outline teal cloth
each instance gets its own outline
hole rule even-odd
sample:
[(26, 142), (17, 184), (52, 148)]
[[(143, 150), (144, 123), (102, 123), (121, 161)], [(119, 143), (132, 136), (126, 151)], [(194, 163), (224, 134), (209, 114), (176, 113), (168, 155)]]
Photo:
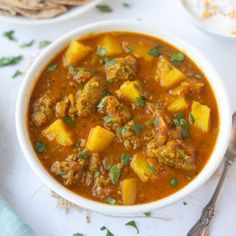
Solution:
[(9, 204), (5, 201), (1, 195), (0, 196), (0, 235), (3, 236), (32, 236), (34, 235), (32, 229), (21, 220), (13, 211)]

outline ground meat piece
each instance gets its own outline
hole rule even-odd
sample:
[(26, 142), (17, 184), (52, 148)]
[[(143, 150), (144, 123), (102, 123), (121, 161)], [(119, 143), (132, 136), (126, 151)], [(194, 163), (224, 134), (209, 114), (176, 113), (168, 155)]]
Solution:
[(98, 197), (98, 198), (102, 199), (106, 198), (109, 194), (106, 188), (106, 186), (110, 185), (111, 181), (110, 183), (110, 178), (108, 176), (100, 175), (100, 176), (96, 178), (94, 184), (92, 188), (92, 193), (94, 197)]
[(32, 118), (36, 125), (39, 126), (40, 126), (50, 120), (51, 117), (53, 112), (52, 109), (54, 103), (54, 99), (51, 97), (47, 95), (43, 95), (37, 100), (36, 101), (33, 106), (34, 111), (33, 112)]
[(101, 163), (99, 156), (99, 154), (97, 153), (92, 153), (90, 158), (90, 162), (89, 169), (91, 172), (94, 172), (99, 169), (99, 167)]
[(103, 85), (103, 81), (102, 79), (97, 77), (94, 77), (86, 83), (83, 89), (78, 91), (76, 95), (76, 106), (78, 113), (79, 116), (81, 116), (85, 117), (92, 113), (96, 111), (96, 108), (98, 103), (101, 99), (103, 96), (103, 89), (104, 91)]
[(60, 176), (63, 180), (64, 184), (68, 186), (68, 185), (72, 185), (76, 184), (81, 181), (81, 179), (83, 176), (85, 170), (88, 165), (88, 161), (81, 158), (80, 157), (79, 159), (77, 154), (72, 154), (65, 159), (65, 161), (60, 162), (58, 161), (54, 162), (54, 163), (51, 168), (51, 171), (58, 176)]
[(108, 82), (113, 83), (111, 82), (120, 83), (129, 80), (131, 80), (135, 78), (137, 70), (137, 63), (135, 58), (131, 56), (125, 56), (127, 57), (117, 58), (113, 59), (112, 62), (109, 61), (105, 64), (106, 78)]
[(99, 110), (99, 112), (104, 113), (110, 118), (108, 121), (109, 122), (105, 122), (105, 126), (111, 127), (111, 126), (115, 128), (116, 127), (121, 125), (128, 121), (130, 119), (131, 115), (127, 107), (120, 102), (115, 96), (107, 96), (103, 98), (99, 104), (101, 104), (101, 106), (100, 108), (98, 104)]
[(167, 144), (156, 149), (155, 154), (156, 158), (158, 158), (159, 162), (162, 164), (180, 169), (182, 169), (188, 171), (195, 170), (196, 168), (195, 158), (194, 151), (191, 147), (188, 147), (181, 142), (180, 140), (176, 141), (172, 140), (172, 141), (167, 142)]
[(65, 100), (56, 103), (55, 110), (55, 114), (57, 118), (65, 117), (69, 106), (69, 102), (68, 98), (63, 99)]
[(73, 79), (80, 84), (80, 83), (84, 83), (88, 81), (91, 77), (92, 75), (90, 71), (84, 67), (80, 67), (77, 69), (77, 73), (74, 75)]

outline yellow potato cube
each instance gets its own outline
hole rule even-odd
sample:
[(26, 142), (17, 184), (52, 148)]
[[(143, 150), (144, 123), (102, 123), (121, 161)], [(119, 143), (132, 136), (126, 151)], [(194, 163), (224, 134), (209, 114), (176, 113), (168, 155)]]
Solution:
[(143, 182), (146, 182), (152, 177), (152, 173), (150, 171), (148, 167), (148, 160), (146, 156), (142, 154), (135, 154), (130, 164), (131, 167), (138, 176)]
[(92, 152), (99, 152), (103, 150), (107, 147), (108, 147), (115, 137), (115, 134), (112, 132), (100, 126), (95, 126), (97, 127), (92, 128), (90, 132), (86, 146), (87, 149)]
[(98, 50), (101, 49), (105, 49), (106, 51), (106, 52), (105, 56), (109, 56), (107, 57), (113, 56), (117, 54), (119, 54), (123, 52), (123, 50), (121, 46), (121, 44), (118, 39), (114, 38), (113, 36), (107, 35), (100, 41), (100, 42)]
[(204, 132), (208, 132), (209, 128), (210, 118), (210, 108), (208, 106), (200, 104), (199, 102), (195, 101), (193, 101), (191, 111), (192, 116), (193, 116), (194, 122), (193, 124), (198, 128), (200, 129)]
[(160, 56), (157, 64), (156, 77), (156, 79), (160, 80), (160, 85), (163, 87), (168, 89), (176, 85), (185, 79), (185, 75), (179, 70), (175, 67), (162, 56)]
[(43, 135), (45, 136), (51, 141), (55, 140), (55, 141), (64, 146), (69, 146), (73, 144), (73, 141), (71, 133), (68, 129), (65, 123), (62, 119), (58, 119), (52, 123), (49, 127), (43, 130)]
[(72, 40), (70, 44), (65, 53), (65, 55), (64, 57), (66, 66), (73, 65), (77, 64), (77, 63), (85, 58), (91, 52), (91, 48), (75, 40)]
[(125, 99), (132, 102), (137, 102), (137, 100), (141, 95), (142, 93), (141, 86), (138, 81), (127, 81), (123, 83), (120, 88), (118, 94)]
[(143, 58), (145, 60), (149, 62), (153, 60), (153, 57), (152, 56), (148, 54), (148, 51), (149, 49), (140, 43), (138, 44), (131, 45), (132, 49), (133, 47), (133, 51), (132, 53), (135, 57), (139, 58)]
[(173, 101), (169, 104), (167, 109), (168, 111), (173, 113), (182, 111), (188, 109), (189, 105), (186, 100), (182, 95), (181, 97), (179, 97)]
[(124, 205), (130, 205), (135, 204), (137, 192), (136, 179), (134, 178), (130, 178), (128, 179), (124, 179), (122, 183), (122, 200)]

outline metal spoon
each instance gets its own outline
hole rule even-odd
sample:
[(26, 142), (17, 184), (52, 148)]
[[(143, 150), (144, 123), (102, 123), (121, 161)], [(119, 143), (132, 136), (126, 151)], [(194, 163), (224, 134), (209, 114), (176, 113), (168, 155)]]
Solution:
[(209, 228), (210, 222), (214, 215), (214, 213), (215, 203), (217, 199), (222, 186), (229, 169), (229, 168), (232, 164), (234, 159), (235, 156), (236, 158), (236, 113), (233, 114), (232, 123), (232, 129), (230, 141), (229, 145), (226, 152), (225, 157), (224, 165), (222, 174), (216, 188), (214, 193), (207, 205), (203, 208), (202, 214), (200, 218), (197, 222), (191, 229), (188, 233), (187, 236), (208, 236), (209, 234)]

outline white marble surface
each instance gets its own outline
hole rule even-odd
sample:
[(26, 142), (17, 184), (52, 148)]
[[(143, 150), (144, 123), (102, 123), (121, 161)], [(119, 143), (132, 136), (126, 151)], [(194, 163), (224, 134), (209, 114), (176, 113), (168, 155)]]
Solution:
[[(0, 68), (0, 191), (12, 205), (17, 214), (21, 216), (33, 229), (36, 235), (43, 236), (69, 236), (77, 232), (85, 233), (86, 236), (105, 235), (104, 231), (99, 230), (102, 225), (106, 225), (116, 236), (136, 235), (135, 230), (123, 225), (131, 219), (107, 217), (96, 213), (91, 213), (91, 223), (87, 224), (85, 220), (85, 211), (72, 210), (67, 215), (60, 209), (56, 208), (56, 200), (52, 197), (49, 189), (38, 179), (24, 159), (17, 140), (14, 122), (15, 105), (17, 92), (23, 78), (12, 79), (11, 77), (17, 69), (25, 71), (34, 57), (39, 53), (38, 42), (44, 39), (52, 40), (74, 28), (91, 22), (115, 18), (142, 19), (142, 21), (152, 22), (165, 27), (189, 41), (205, 54), (217, 68), (221, 75), (227, 88), (233, 110), (236, 110), (235, 75), (236, 40), (230, 40), (209, 35), (195, 28), (185, 17), (176, 1), (170, 0), (125, 0), (132, 5), (129, 9), (122, 7), (123, 0), (105, 1), (114, 8), (114, 12), (107, 14), (102, 14), (93, 9), (85, 15), (59, 25), (43, 26), (19, 26), (0, 22), (0, 35), (5, 31), (13, 29), (16, 31), (17, 43), (9, 41), (0, 36), (0, 56), (6, 56), (23, 54), (25, 59), (20, 65)], [(177, 236), (186, 235), (186, 233), (199, 216), (202, 208), (209, 198), (214, 188), (220, 172), (220, 170), (200, 189), (185, 199), (171, 206), (153, 212), (153, 216), (166, 219), (142, 218), (135, 219), (140, 227), (140, 236), (154, 236), (158, 235), (171, 236)], [(236, 196), (236, 189), (235, 185), (236, 177), (236, 162), (231, 170), (217, 204), (216, 213), (211, 229), (211, 235), (216, 236), (226, 235), (231, 236), (236, 235), (236, 206), (235, 202)], [(20, 43), (29, 41), (34, 38), (36, 42), (31, 48), (23, 49), (18, 48)], [(185, 206), (182, 201), (187, 202)]]

